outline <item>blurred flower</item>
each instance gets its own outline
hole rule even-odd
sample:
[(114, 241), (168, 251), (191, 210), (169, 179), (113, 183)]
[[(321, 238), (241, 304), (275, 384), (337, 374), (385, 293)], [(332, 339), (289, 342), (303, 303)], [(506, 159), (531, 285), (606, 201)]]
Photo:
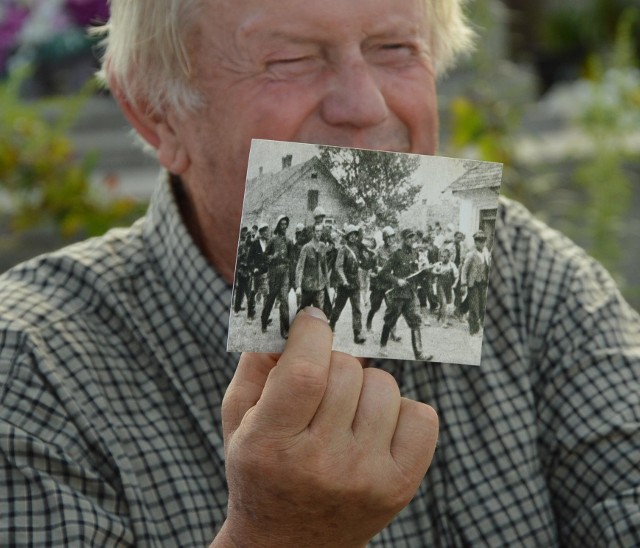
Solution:
[(0, 6), (0, 73), (5, 65), (8, 58), (16, 46), (17, 39), (23, 26), (29, 15), (29, 9), (24, 5), (15, 3), (10, 1), (8, 5)]
[(74, 34), (83, 33), (86, 27), (97, 22), (106, 21), (109, 13), (107, 0), (3, 0), (3, 4), (0, 8), (0, 74), (7, 64), (11, 56), (22, 47), (39, 47), (68, 33)]
[(67, 11), (73, 19), (76, 24), (83, 27), (100, 22), (105, 22), (108, 18), (109, 12), (107, 0), (67, 0), (66, 5)]

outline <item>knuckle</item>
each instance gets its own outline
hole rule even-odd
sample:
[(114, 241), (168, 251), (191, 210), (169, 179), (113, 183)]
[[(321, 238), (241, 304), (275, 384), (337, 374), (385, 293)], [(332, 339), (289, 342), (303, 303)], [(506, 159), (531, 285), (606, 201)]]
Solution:
[(325, 367), (306, 357), (300, 357), (295, 360), (295, 364), (288, 369), (289, 378), (288, 379), (289, 388), (295, 395), (316, 395), (324, 393), (327, 384), (326, 371)]
[(381, 369), (375, 368), (368, 368), (364, 370), (365, 382), (375, 384), (378, 389), (382, 389), (386, 393), (390, 395), (397, 395), (399, 398), (400, 392), (397, 382), (391, 374)]

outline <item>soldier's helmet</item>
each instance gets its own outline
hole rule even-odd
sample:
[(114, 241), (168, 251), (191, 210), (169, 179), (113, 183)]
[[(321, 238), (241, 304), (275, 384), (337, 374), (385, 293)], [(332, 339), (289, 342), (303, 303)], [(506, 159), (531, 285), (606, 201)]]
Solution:
[(303, 231), (304, 229), (304, 225), (302, 223), (298, 223), (296, 226), (295, 231), (297, 233), (299, 233)]
[(258, 230), (261, 231), (265, 229), (269, 228), (269, 227), (268, 223), (264, 222), (261, 222), (258, 226)]
[(394, 236), (395, 234), (395, 232), (393, 228), (389, 226), (385, 226), (382, 231), (383, 236), (388, 236), (386, 237)]
[(286, 220), (288, 227), (290, 220), (289, 222), (289, 217), (285, 215), (280, 215), (277, 219), (276, 223), (276, 227), (279, 225), (282, 220)]
[(352, 224), (348, 224), (345, 228), (345, 237), (347, 237), (351, 234), (356, 233), (358, 233), (360, 229), (359, 228), (358, 226)]
[(316, 218), (320, 216), (325, 216), (326, 218), (326, 213), (324, 209), (320, 206), (318, 206), (314, 209), (313, 213), (313, 217)]
[(408, 228), (401, 230), (401, 237), (403, 240), (407, 240), (409, 238), (413, 236), (415, 236), (415, 231), (409, 228)]

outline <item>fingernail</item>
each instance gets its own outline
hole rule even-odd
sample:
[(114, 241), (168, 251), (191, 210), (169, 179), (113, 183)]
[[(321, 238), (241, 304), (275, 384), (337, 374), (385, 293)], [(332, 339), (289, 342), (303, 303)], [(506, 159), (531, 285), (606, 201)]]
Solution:
[(328, 321), (326, 316), (323, 312), (323, 311), (317, 308), (311, 306), (307, 306), (303, 311), (311, 316), (324, 321), (324, 323)]

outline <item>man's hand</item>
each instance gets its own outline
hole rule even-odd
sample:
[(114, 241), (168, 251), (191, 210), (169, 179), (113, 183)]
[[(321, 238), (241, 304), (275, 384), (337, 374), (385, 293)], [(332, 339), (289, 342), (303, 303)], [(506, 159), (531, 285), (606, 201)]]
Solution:
[(227, 519), (213, 546), (363, 546), (411, 500), (431, 462), (437, 438), (438, 420), (434, 410), (425, 404), (402, 398), (393, 376), (379, 369), (364, 369), (356, 359), (346, 354), (331, 351), (332, 333), (324, 317), (318, 309), (304, 309), (292, 324), (283, 355), (244, 354), (225, 396), (222, 410), (229, 498)]
[(397, 280), (397, 286), (401, 288), (407, 286), (408, 284), (407, 280), (401, 278)]

